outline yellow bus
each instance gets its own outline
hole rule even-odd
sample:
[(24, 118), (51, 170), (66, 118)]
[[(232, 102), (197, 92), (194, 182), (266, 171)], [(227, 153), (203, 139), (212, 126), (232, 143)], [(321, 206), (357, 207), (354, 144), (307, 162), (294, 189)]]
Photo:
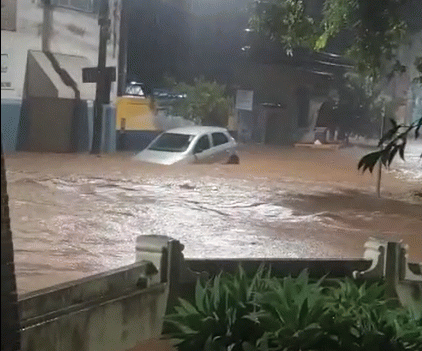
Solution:
[(142, 89), (141, 85), (137, 85), (131, 84), (126, 90), (126, 95), (117, 98), (116, 103), (116, 118), (117, 150), (141, 150), (147, 146), (162, 130), (156, 123), (155, 114), (155, 108), (154, 99), (150, 97), (146, 97)]

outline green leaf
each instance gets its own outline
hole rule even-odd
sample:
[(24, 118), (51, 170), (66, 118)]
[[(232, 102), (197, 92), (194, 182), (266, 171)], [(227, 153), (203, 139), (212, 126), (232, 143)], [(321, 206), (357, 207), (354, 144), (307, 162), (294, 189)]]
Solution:
[(366, 155), (362, 157), (358, 164), (358, 170), (362, 169), (363, 174), (367, 168), (372, 173), (375, 166), (377, 162), (380, 158), (382, 154), (382, 152), (381, 151), (377, 151)]
[(422, 118), (421, 118), (417, 121), (415, 131), (415, 138), (416, 140), (419, 136), (419, 132), (422, 127)]
[(307, 298), (304, 300), (299, 313), (299, 324), (300, 326), (304, 326), (305, 322), (307, 319), (309, 311), (308, 303), (308, 299)]
[(318, 51), (324, 49), (327, 45), (328, 38), (328, 34), (327, 33), (323, 33), (317, 40), (315, 44), (315, 50)]
[(393, 147), (389, 155), (388, 156), (388, 166), (390, 166), (394, 158), (398, 151), (398, 147)]
[(221, 277), (221, 273), (215, 277), (214, 282), (212, 293), (213, 298), (214, 302), (214, 308), (217, 310), (220, 303), (220, 293), (221, 285), (220, 287)]
[(198, 312), (196, 308), (190, 303), (188, 301), (181, 298), (179, 298), (179, 301), (181, 305), (187, 314), (188, 313), (193, 314), (197, 314)]
[(205, 290), (202, 286), (202, 285), (199, 278), (196, 283), (195, 292), (195, 299), (196, 305), (199, 311), (203, 313), (205, 312), (204, 304)]
[(401, 157), (403, 161), (404, 159), (404, 153), (406, 145), (406, 142), (402, 142), (404, 143), (400, 144), (398, 148), (400, 157)]

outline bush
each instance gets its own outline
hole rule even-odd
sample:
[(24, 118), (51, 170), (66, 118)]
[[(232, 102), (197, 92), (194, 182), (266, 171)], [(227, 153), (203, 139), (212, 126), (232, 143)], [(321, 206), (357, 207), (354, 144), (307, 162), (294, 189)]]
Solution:
[(180, 305), (175, 308), (175, 313), (166, 317), (166, 326), (171, 337), (177, 341), (178, 349), (187, 351), (198, 350), (229, 350), (236, 351), (247, 350), (248, 345), (252, 347), (263, 334), (263, 327), (247, 317), (256, 312), (259, 307), (255, 302), (255, 295), (270, 290), (270, 284), (269, 271), (265, 271), (262, 266), (251, 280), (240, 266), (238, 272), (233, 276), (226, 274), (221, 274), (209, 281), (204, 285), (198, 280), (195, 291), (195, 300), (193, 304), (180, 298)]
[(180, 305), (175, 308), (175, 313), (166, 317), (166, 324), (170, 336), (177, 341), (178, 350), (280, 351), (325, 350), (363, 351), (368, 350), (408, 350), (413, 351), (422, 350), (422, 319), (417, 320), (409, 311), (384, 298), (384, 283), (360, 284), (350, 279), (336, 280), (329, 286), (327, 280), (311, 281), (306, 270), (296, 278), (288, 277), (280, 279), (270, 276), (270, 271), (261, 267), (251, 279), (247, 277), (241, 266), (235, 275), (221, 274), (204, 284), (197, 283), (194, 303), (180, 299)]

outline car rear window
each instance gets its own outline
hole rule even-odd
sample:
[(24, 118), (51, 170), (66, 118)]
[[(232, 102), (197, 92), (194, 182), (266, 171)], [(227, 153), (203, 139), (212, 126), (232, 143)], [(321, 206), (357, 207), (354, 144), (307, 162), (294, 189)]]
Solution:
[(213, 145), (216, 146), (224, 144), (228, 142), (229, 141), (227, 137), (224, 133), (218, 132), (214, 133), (212, 133), (212, 135)]
[(192, 135), (183, 134), (169, 133), (164, 133), (147, 149), (156, 151), (177, 152), (181, 152), (186, 151), (188, 147), (193, 138)]

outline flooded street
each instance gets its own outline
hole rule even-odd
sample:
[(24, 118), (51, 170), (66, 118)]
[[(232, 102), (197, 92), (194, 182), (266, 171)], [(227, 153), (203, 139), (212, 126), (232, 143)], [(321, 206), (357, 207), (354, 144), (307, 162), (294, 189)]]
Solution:
[(328, 257), (343, 258), (362, 257), (364, 243), (370, 236), (399, 239), (410, 245), (410, 256), (412, 261), (422, 261), (422, 201), (412, 194), (422, 190), (421, 163), (416, 155), (420, 146), (416, 145), (408, 150), (409, 160), (404, 166), (397, 160), (394, 170), (383, 173), (383, 199), (377, 199), (374, 195), (375, 175), (359, 174), (356, 169), (357, 159), (368, 151), (353, 147), (336, 151), (262, 147), (243, 147), (239, 152), (241, 165), (193, 165), (181, 168), (151, 165), (133, 161), (130, 153), (100, 156), (22, 153), (6, 157), (12, 226), (15, 247), (18, 288), (21, 293), (133, 263), (135, 255), (135, 240), (138, 235), (155, 234), (166, 235), (180, 240), (185, 246), (185, 257), (195, 258), (242, 257)]

